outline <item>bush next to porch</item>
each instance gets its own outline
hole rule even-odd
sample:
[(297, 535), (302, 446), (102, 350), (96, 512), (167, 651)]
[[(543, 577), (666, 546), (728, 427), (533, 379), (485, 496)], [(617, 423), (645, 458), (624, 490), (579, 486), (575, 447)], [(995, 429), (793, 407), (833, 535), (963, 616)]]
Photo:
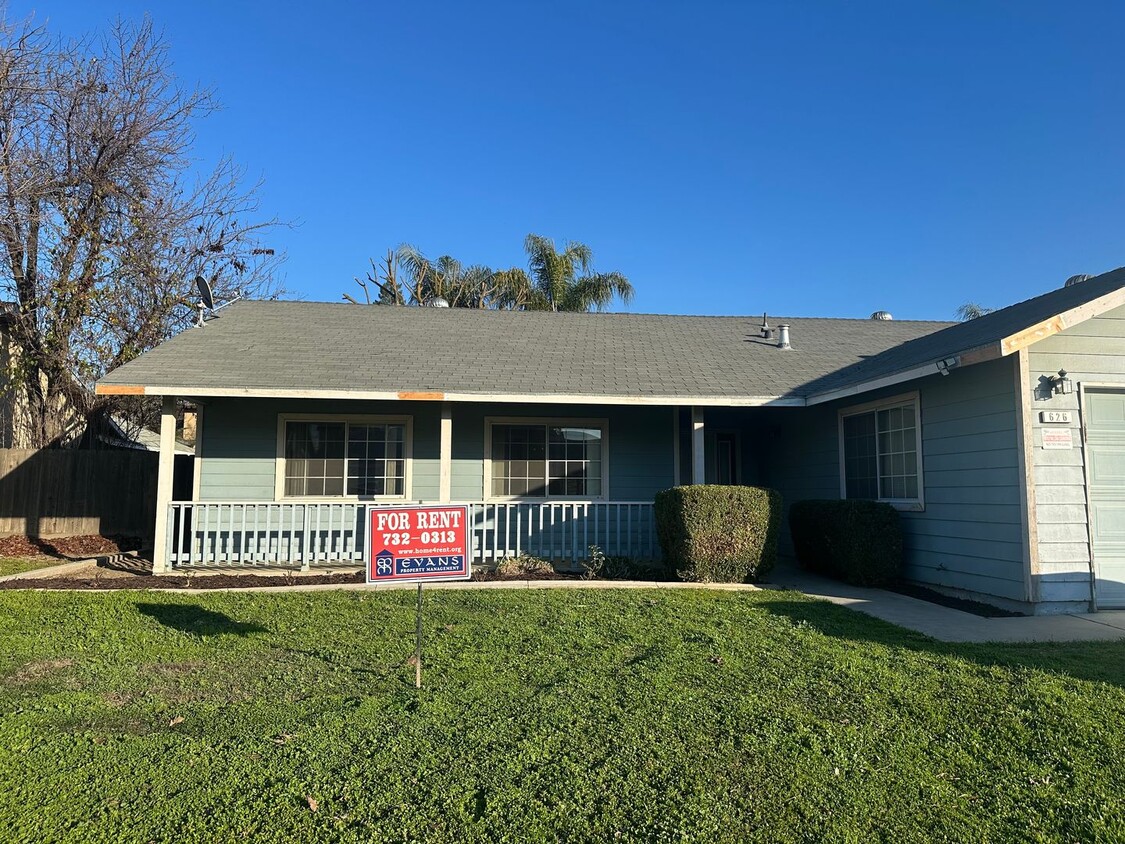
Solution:
[(747, 486), (693, 485), (673, 488), (659, 492), (655, 499), (655, 515), (658, 537), (666, 563), (685, 580), (708, 582), (748, 582), (758, 580), (772, 568), (775, 562), (781, 514), (781, 496), (774, 490)]
[(789, 525), (797, 560), (805, 568), (861, 586), (883, 586), (900, 579), (903, 560), (903, 535), (898, 512), (890, 504), (861, 500), (809, 500), (792, 503), (789, 512)]

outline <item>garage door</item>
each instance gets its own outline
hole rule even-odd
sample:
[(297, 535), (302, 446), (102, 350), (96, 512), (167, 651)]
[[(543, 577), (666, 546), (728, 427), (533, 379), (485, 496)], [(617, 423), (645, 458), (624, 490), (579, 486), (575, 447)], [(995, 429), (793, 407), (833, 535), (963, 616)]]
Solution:
[(1125, 607), (1125, 390), (1107, 390), (1087, 389), (1084, 413), (1087, 432), (1088, 473), (1092, 549), (1097, 580), (1097, 605), (1103, 609)]

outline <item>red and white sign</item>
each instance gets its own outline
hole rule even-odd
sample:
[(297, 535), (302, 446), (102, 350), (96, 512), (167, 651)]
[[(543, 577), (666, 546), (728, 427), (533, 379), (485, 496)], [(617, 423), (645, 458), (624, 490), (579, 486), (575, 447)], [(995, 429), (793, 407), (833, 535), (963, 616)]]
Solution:
[(414, 582), (467, 579), (471, 576), (467, 523), (468, 509), (465, 505), (429, 505), (425, 506), (373, 506), (369, 508), (367, 582)]

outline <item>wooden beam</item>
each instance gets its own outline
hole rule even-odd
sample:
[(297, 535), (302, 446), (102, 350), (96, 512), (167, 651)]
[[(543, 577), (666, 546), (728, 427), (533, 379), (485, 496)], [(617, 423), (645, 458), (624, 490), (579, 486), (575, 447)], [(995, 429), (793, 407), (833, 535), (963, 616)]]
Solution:
[(1125, 286), (1107, 294), (1044, 320), (1001, 340), (1001, 347), (1004, 355), (1010, 354), (1044, 339), (1125, 304)]
[(447, 401), (442, 403), (440, 423), (439, 495), (439, 502), (445, 503), (451, 501), (452, 457), (452, 404)]
[(169, 572), (169, 563), (167, 550), (168, 528), (168, 506), (172, 500), (174, 465), (176, 421), (175, 414), (176, 398), (169, 396), (163, 399), (161, 419), (156, 509), (153, 556), (153, 574), (161, 574)]
[(1039, 549), (1036, 510), (1036, 499), (1034, 468), (1034, 438), (1032, 396), (1028, 350), (1022, 349), (1016, 354), (1014, 370), (1018, 414), (1016, 424), (1019, 477), (1021, 481), (1020, 504), (1021, 539), (1023, 555), (1025, 599), (1029, 602), (1038, 602)]
[(193, 469), (193, 480), (192, 501), (199, 501), (200, 494), (202, 471), (202, 445), (203, 429), (205, 421), (204, 416), (204, 409), (202, 405), (196, 404), (196, 429), (194, 446)]
[(672, 430), (673, 452), (673, 486), (679, 486), (681, 483), (681, 455), (680, 422), (681, 408), (677, 406), (672, 408)]
[(140, 385), (123, 385), (101, 384), (95, 384), (95, 393), (98, 395), (145, 395), (145, 387)]
[(1014, 353), (1046, 338), (1062, 331), (1065, 327), (1061, 316), (1057, 315), (1035, 324), (1021, 331), (1002, 339), (1001, 344), (1002, 355), (1008, 355)]
[[(213, 387), (196, 384), (151, 385), (133, 389), (143, 390), (143, 395), (189, 397), (196, 401), (207, 398), (265, 398), (382, 401), (409, 400), (446, 401), (466, 403), (561, 404), (632, 406), (682, 406), (689, 401), (699, 406), (738, 407), (803, 407), (807, 403), (800, 397), (764, 396), (615, 395), (576, 393), (553, 394), (420, 392), (330, 388)], [(102, 385), (99, 389), (115, 389), (113, 385)]]
[(706, 483), (705, 472), (706, 465), (705, 458), (704, 413), (702, 408), (692, 407), (692, 484), (702, 484)]

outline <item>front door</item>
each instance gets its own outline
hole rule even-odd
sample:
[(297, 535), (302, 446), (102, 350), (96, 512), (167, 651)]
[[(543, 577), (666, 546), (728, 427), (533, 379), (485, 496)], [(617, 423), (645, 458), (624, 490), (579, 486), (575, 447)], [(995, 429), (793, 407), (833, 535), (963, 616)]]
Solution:
[(1087, 479), (1089, 490), (1091, 549), (1095, 566), (1097, 606), (1101, 609), (1125, 608), (1125, 390), (1098, 389), (1090, 388), (1085, 391), (1084, 421), (1086, 426), (1088, 464)]
[(737, 454), (737, 434), (730, 432), (719, 432), (716, 436), (716, 483), (724, 485), (739, 484)]

